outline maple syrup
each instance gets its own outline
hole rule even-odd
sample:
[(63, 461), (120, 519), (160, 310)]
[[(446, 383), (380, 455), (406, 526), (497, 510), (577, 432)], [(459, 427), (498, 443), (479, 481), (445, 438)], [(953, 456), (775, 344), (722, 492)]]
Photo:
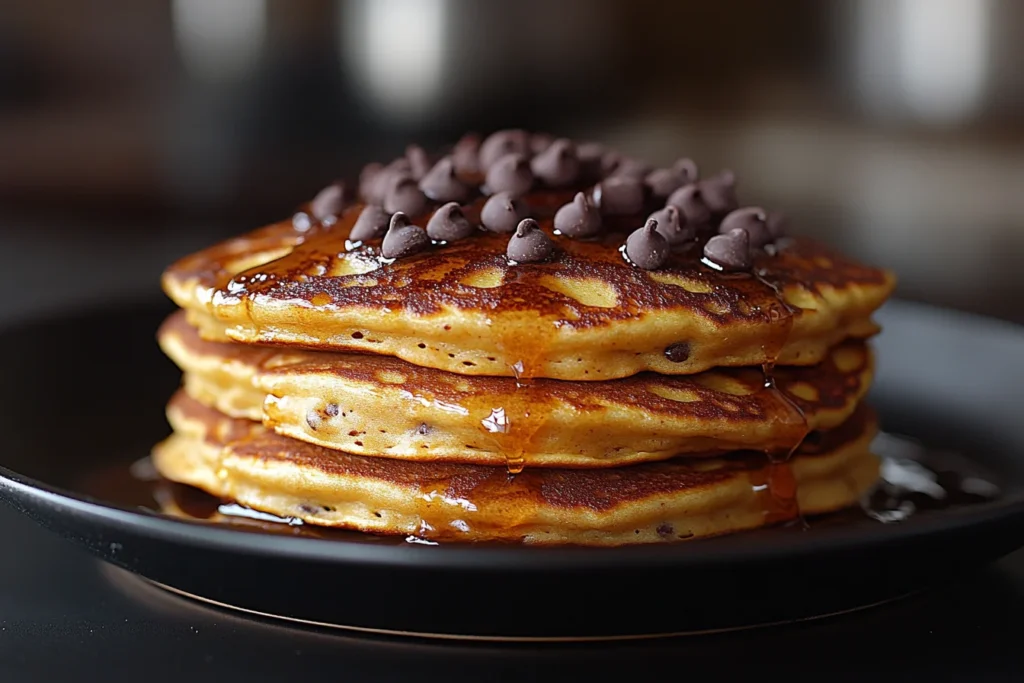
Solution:
[(810, 428), (805, 412), (784, 390), (778, 387), (775, 374), (775, 365), (782, 350), (787, 344), (799, 310), (788, 303), (779, 285), (769, 279), (767, 269), (755, 267), (752, 272), (754, 280), (764, 286), (770, 294), (771, 299), (766, 306), (766, 313), (771, 323), (772, 333), (763, 344), (764, 360), (761, 367), (763, 378), (763, 389), (771, 398), (774, 421), (778, 427), (783, 427), (786, 435), (784, 446), (766, 451), (769, 462), (763, 477), (755, 477), (753, 485), (760, 492), (765, 503), (765, 516), (769, 523), (791, 520), (798, 520), (802, 526), (807, 526), (799, 509), (797, 484), (789, 461), (808, 435)]
[[(492, 474), (454, 485), (450, 482), (423, 485), (424, 505), (444, 505), (450, 512), (451, 530), (421, 528), (409, 537), (380, 535), (321, 527), (311, 524), (299, 524), (293, 519), (251, 511), (230, 501), (224, 501), (192, 487), (168, 481), (158, 476), (147, 457), (135, 463), (90, 471), (71, 490), (129, 509), (142, 509), (179, 518), (242, 530), (349, 542), (434, 544), (458, 537), (459, 525), (471, 525), (474, 506), (496, 495), (517, 495), (530, 486), (518, 476), (510, 483), (498, 467)], [(850, 524), (898, 524), (911, 522), (918, 516), (940, 514), (945, 510), (985, 504), (999, 499), (1002, 494), (997, 478), (964, 454), (931, 448), (911, 438), (882, 432), (872, 447), (882, 460), (880, 480), (856, 507), (808, 520), (809, 528), (823, 531), (832, 526)], [(783, 474), (773, 483), (768, 476), (760, 485), (774, 484), (774, 491), (783, 493), (782, 500), (793, 498), (786, 495), (787, 483)], [(794, 518), (783, 515), (784, 505), (770, 510), (769, 523), (784, 522)]]

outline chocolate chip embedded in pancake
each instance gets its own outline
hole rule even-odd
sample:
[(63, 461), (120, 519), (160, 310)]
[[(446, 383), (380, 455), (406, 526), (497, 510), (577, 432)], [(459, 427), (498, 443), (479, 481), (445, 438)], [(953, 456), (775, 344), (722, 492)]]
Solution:
[[(749, 452), (702, 460), (674, 460), (614, 469), (592, 470), (531, 469), (511, 479), (502, 468), (454, 464), (421, 463), (344, 454), (285, 438), (243, 420), (233, 420), (178, 393), (167, 408), (176, 435), (156, 447), (153, 460), (163, 476), (263, 512), (301, 519), (308, 523), (386, 534), (415, 534), (424, 538), (468, 541), (501, 540), (538, 544), (553, 543), (600, 545), (672, 541), (710, 536), (759, 527), (778, 519), (763, 483), (770, 475), (767, 457)], [(818, 439), (813, 453), (797, 453), (787, 466), (796, 482), (800, 509), (808, 515), (851, 506), (878, 479), (878, 460), (868, 449), (876, 431), (874, 415), (863, 407), (846, 424)]]
[[(655, 193), (633, 171), (592, 169), (584, 146), (578, 146), (571, 186), (553, 188), (531, 178), (529, 137), (510, 133), (486, 143), (488, 161), (475, 174), (444, 162), (443, 177), (472, 189), (459, 211), (474, 229), (440, 230), (445, 221), (431, 219), (450, 192), (427, 201), (409, 175), (402, 176), (418, 201), (400, 203), (392, 186), (382, 208), (409, 213), (409, 225), (427, 228), (434, 238), (407, 226), (379, 235), (383, 217), (356, 203), (333, 222), (280, 222), (210, 247), (176, 262), (163, 274), (164, 289), (211, 338), (325, 350), (370, 352), (464, 375), (539, 377), (588, 381), (623, 377), (645, 371), (684, 376), (720, 366), (815, 364), (839, 341), (878, 332), (870, 317), (894, 289), (894, 276), (807, 239), (778, 237), (779, 215), (767, 211), (767, 224), (728, 220), (764, 230), (754, 241), (714, 235), (735, 203), (735, 176), (725, 173), (675, 190), (667, 199)], [(509, 259), (510, 235), (525, 217), (535, 219), (542, 230), (532, 239), (553, 247), (550, 259)], [(657, 232), (671, 241), (671, 252), (662, 259), (657, 236), (635, 237), (632, 262), (625, 241), (667, 204), (678, 208)], [(554, 143), (533, 160), (554, 178), (564, 175), (557, 167), (566, 143)], [(582, 222), (565, 212), (555, 235), (555, 213), (577, 201), (595, 213)], [(663, 349), (683, 341), (690, 346), (685, 361), (668, 360)], [(490, 202), (480, 193), (502, 189), (511, 194)], [(364, 188), (364, 199), (379, 201), (376, 193)]]
[[(643, 373), (620, 379), (586, 383), (538, 379), (522, 385), (512, 378), (456, 375), (383, 356), (300, 351), (203, 341), (179, 311), (168, 319), (157, 334), (161, 347), (185, 372), (185, 389), (194, 398), (233, 416), (260, 421), (282, 435), (351, 453), (408, 459), (504, 465), (510, 454), (524, 458), (528, 467), (607, 467), (668, 458), (678, 454), (708, 454), (747, 448), (786, 449), (798, 440), (805, 429), (776, 393), (765, 388), (761, 370), (748, 368), (717, 369), (696, 375), (672, 376)], [(785, 367), (775, 370), (775, 384), (806, 417), (810, 430), (831, 429), (847, 419), (869, 387), (873, 364), (870, 349), (861, 341), (849, 341), (831, 350), (823, 363), (812, 367)], [(684, 362), (689, 349), (677, 343), (662, 351), (669, 362)]]

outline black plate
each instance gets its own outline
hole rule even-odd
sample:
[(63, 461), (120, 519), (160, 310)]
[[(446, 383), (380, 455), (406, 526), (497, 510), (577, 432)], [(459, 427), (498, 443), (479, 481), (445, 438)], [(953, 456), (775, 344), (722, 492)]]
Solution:
[(167, 517), (118, 498), (116, 503), (85, 493), (101, 472), (122, 471), (168, 432), (162, 406), (179, 381), (178, 371), (157, 350), (153, 331), (171, 308), (165, 304), (127, 305), (35, 323), (0, 333), (0, 356), (6, 360), (0, 416), (0, 496), (43, 525), (83, 545), (107, 561), (182, 592), (227, 605), (295, 619), (394, 632), (505, 638), (584, 638), (719, 630), (842, 612), (904, 595), (996, 558), (1024, 544), (1024, 439), (1018, 403), (1024, 380), (1024, 330), (990, 320), (893, 301), (879, 316), (886, 328), (876, 344), (880, 357), (879, 376), (871, 397), (887, 430), (967, 453), (993, 473), (1004, 494), (995, 501), (921, 513), (899, 524), (883, 524), (861, 517), (799, 529), (771, 529), (682, 544), (604, 549), (405, 544), (354, 534), (338, 541), (245, 531)]

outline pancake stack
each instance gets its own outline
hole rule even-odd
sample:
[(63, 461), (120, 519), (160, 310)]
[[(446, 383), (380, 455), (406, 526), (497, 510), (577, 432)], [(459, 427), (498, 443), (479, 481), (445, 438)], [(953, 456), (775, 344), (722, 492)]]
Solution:
[(864, 401), (875, 363), (867, 340), (879, 331), (871, 316), (893, 291), (893, 274), (852, 260), (815, 241), (788, 235), (782, 215), (739, 203), (735, 174), (725, 171), (704, 178), (689, 158), (659, 169), (596, 145), (509, 129), (483, 138), (470, 134), (435, 159), (414, 145), (399, 160), (366, 166), (357, 183), (333, 182), (290, 218), (183, 258), (164, 271), (163, 289), (181, 307), (158, 331), (160, 347), (183, 370), (183, 383), (166, 408), (173, 434), (154, 449), (154, 463), (163, 476), (242, 506), (302, 523), (433, 541), (507, 541), (536, 544), (612, 545), (677, 541), (740, 531), (838, 510), (854, 504), (876, 483), (880, 468), (869, 448), (877, 429), (874, 415)]

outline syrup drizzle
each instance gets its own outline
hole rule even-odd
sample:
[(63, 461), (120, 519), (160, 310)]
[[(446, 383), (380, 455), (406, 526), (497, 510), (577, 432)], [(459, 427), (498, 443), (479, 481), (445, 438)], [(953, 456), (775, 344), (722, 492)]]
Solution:
[[(828, 528), (846, 524), (874, 524), (885, 525), (910, 523), (916, 517), (940, 513), (946, 510), (989, 503), (1003, 496), (999, 479), (962, 453), (935, 449), (905, 436), (881, 432), (871, 448), (882, 458), (880, 482), (861, 499), (860, 506), (814, 518), (809, 529), (825, 533)], [(72, 489), (98, 499), (130, 509), (145, 509), (179, 518), (213, 524), (235, 529), (322, 539), (395, 544), (410, 543), (434, 545), (459, 536), (421, 527), (420, 535), (388, 536), (295, 523), (294, 519), (252, 511), (231, 501), (225, 501), (192, 487), (171, 482), (156, 475), (148, 457), (133, 464), (93, 471)], [(434, 496), (434, 504), (466, 507), (474, 505), (473, 498), (482, 500), (499, 491), (504, 492), (510, 485), (496, 477), (491, 477), (457, 500), (442, 500), (441, 493)]]
[(774, 300), (768, 304), (767, 315), (775, 331), (762, 347), (766, 358), (761, 367), (763, 378), (763, 390), (769, 393), (776, 408), (777, 424), (787, 429), (786, 446), (766, 451), (769, 461), (764, 481), (755, 476), (753, 484), (765, 502), (765, 516), (768, 523), (796, 520), (805, 528), (807, 524), (799, 508), (797, 484), (789, 461), (808, 435), (810, 428), (806, 415), (799, 405), (783, 390), (778, 387), (774, 371), (778, 357), (788, 342), (799, 309), (789, 304), (779, 286), (768, 278), (767, 269), (755, 268), (752, 272), (753, 277), (767, 289)]

